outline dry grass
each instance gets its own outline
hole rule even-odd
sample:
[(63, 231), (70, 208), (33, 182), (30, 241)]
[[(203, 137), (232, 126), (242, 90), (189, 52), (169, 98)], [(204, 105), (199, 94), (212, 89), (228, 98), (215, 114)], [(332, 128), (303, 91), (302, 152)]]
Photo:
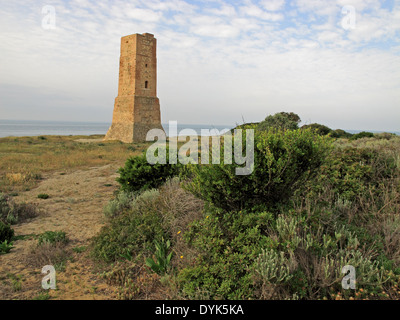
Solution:
[[(114, 162), (119, 162), (122, 166), (128, 157), (140, 154), (148, 145), (148, 143), (136, 144), (125, 144), (117, 141), (103, 142), (98, 140), (103, 136), (95, 136), (55, 136), (33, 137), (14, 137), (0, 138), (0, 191), (5, 192), (16, 192), (33, 188), (46, 173), (61, 171), (60, 173), (65, 173), (73, 170), (105, 165)], [(81, 139), (88, 141), (92, 140), (92, 143), (87, 143), (77, 142)]]
[(339, 139), (335, 141), (336, 146), (343, 147), (364, 148), (368, 148), (373, 149), (387, 153), (393, 156), (398, 156), (400, 153), (400, 136), (394, 136), (389, 139), (371, 138), (363, 138), (352, 141), (347, 139)]
[(194, 221), (200, 219), (203, 215), (204, 201), (197, 198), (192, 194), (181, 188), (179, 179), (176, 178), (169, 181), (160, 188), (160, 201), (165, 223), (168, 226), (172, 236), (174, 252), (173, 258), (171, 264), (173, 268), (181, 269), (182, 268), (192, 264), (199, 253), (187, 244), (183, 239), (183, 234), (188, 230), (188, 226)]
[(35, 268), (41, 268), (46, 265), (52, 265), (57, 269), (62, 270), (65, 266), (66, 261), (69, 260), (72, 254), (71, 250), (67, 248), (66, 244), (58, 242), (56, 243), (44, 243), (40, 245), (33, 245), (30, 250), (30, 253), (26, 256), (26, 264)]
[(4, 195), (0, 194), (0, 221), (3, 221), (5, 223), (14, 224), (21, 223), (36, 217), (42, 212), (37, 208), (37, 204), (21, 203), (16, 203), (11, 197)]
[[(141, 300), (152, 299), (155, 295), (162, 295), (163, 291), (168, 296), (165, 289), (160, 282), (160, 276), (152, 272), (143, 264), (139, 265), (129, 261), (121, 262), (116, 262), (111, 271), (103, 273), (103, 277), (110, 285), (117, 286), (116, 292), (115, 293), (118, 299), (123, 300), (130, 300), (143, 299)], [(158, 299), (165, 299), (167, 296), (160, 297), (158, 296)]]
[[(104, 266), (105, 270), (104, 275), (109, 284), (118, 286), (117, 294), (119, 299), (181, 299), (177, 283), (174, 275), (176, 271), (193, 264), (199, 253), (193, 248), (187, 245), (182, 236), (192, 222), (203, 217), (204, 202), (196, 198), (190, 193), (181, 188), (181, 181), (177, 178), (173, 178), (160, 187), (158, 191), (153, 190), (145, 191), (139, 198), (134, 201), (130, 201), (130, 208), (126, 209), (140, 212), (143, 205), (148, 209), (158, 212), (163, 218), (163, 226), (167, 232), (171, 235), (172, 240), (173, 256), (170, 267), (174, 272), (161, 276), (154, 274), (152, 270), (145, 265), (145, 261), (140, 259), (129, 261), (118, 261), (110, 266)], [(116, 216), (120, 213), (116, 211), (111, 216)]]

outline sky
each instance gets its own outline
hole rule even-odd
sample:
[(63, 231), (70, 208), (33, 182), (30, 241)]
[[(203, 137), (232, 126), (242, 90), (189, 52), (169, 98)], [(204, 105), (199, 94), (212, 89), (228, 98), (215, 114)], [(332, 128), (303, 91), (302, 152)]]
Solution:
[(320, 123), (336, 129), (400, 131), (400, 0), (236, 0), (232, 1), (214, 0), (199, 1), (179, 0), (166, 1), (156, 0), (80, 0), (8, 1), (0, 0), (0, 119), (111, 122), (114, 102), (118, 89), (120, 37), (136, 33), (153, 33), (157, 39), (158, 85), (157, 95), (160, 99), (162, 123), (173, 121), (183, 124), (232, 125), (263, 120), (268, 115), (283, 111), (298, 113), (303, 124)]

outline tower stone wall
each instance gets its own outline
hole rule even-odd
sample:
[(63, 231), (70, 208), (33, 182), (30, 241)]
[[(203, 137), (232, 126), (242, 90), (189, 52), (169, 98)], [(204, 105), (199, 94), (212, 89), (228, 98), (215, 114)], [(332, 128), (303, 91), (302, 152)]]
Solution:
[(157, 95), (157, 66), (156, 47), (157, 41), (152, 34), (146, 33), (144, 34), (135, 34), (127, 36), (121, 38), (121, 51), (119, 73), (118, 95), (115, 101), (112, 124), (105, 137), (105, 140), (118, 140), (128, 143), (145, 141), (146, 135), (149, 130), (154, 128), (163, 129), (161, 124), (160, 105)]

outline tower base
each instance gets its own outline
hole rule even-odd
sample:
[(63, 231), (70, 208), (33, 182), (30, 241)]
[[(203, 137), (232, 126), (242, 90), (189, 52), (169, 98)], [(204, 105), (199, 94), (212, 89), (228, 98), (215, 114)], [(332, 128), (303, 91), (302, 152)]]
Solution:
[(145, 142), (148, 131), (152, 129), (159, 129), (164, 130), (161, 124), (159, 98), (131, 95), (133, 96), (120, 96), (115, 99), (115, 104), (114, 108), (112, 124), (107, 133), (104, 139), (105, 141), (112, 140), (118, 140), (126, 143), (141, 142)]

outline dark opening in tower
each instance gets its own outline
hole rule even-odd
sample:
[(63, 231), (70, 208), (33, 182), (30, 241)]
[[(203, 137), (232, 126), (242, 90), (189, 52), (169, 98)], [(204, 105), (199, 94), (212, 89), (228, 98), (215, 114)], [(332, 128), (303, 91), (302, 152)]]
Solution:
[(148, 87), (148, 81), (145, 81), (145, 89), (149, 88)]

